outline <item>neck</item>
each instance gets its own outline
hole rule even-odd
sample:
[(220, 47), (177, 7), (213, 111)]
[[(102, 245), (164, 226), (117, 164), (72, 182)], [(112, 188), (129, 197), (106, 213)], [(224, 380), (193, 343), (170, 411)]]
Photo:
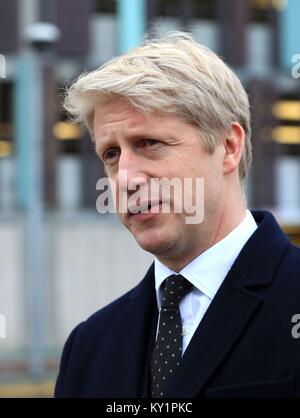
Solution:
[(236, 228), (242, 221), (246, 215), (246, 201), (242, 192), (238, 194), (227, 194), (226, 201), (221, 210), (217, 211), (212, 218), (208, 216), (205, 223), (205, 219), (198, 230), (190, 233), (189, 238), (189, 244), (180, 249), (178, 248), (167, 255), (163, 254), (157, 255), (157, 258), (164, 264), (177, 273), (194, 259), (220, 241)]

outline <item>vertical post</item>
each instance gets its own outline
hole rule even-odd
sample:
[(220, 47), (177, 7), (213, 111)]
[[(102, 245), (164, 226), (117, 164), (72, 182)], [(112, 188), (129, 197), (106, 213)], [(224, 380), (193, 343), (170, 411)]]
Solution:
[(19, 56), (16, 68), (14, 95), (14, 113), (13, 111), (14, 118), (16, 150), (17, 185), (17, 204), (19, 208), (26, 209), (29, 198), (28, 195), (28, 184), (29, 156), (29, 149), (28, 145), (29, 143), (30, 133), (27, 122), (28, 122), (29, 111), (28, 104), (28, 98), (30, 88), (29, 81), (30, 77), (26, 53), (19, 54)]
[(250, 94), (252, 113), (252, 122), (253, 162), (251, 177), (253, 186), (251, 192), (251, 206), (256, 208), (263, 207), (271, 208), (275, 206), (275, 165), (278, 157), (279, 149), (278, 144), (272, 141), (271, 134), (272, 129), (276, 126), (277, 121), (271, 111), (274, 104), (278, 98), (278, 92), (274, 83), (267, 80), (261, 80), (253, 79), (248, 86)]
[(44, 136), (43, 128), (44, 124), (43, 81), (43, 53), (32, 47), (26, 47), (22, 52), (18, 66), (16, 81), (15, 113), (19, 182), (19, 202), (24, 210), (24, 274), (25, 292), (24, 296), (25, 302), (25, 330), (27, 350), (27, 359), (29, 371), (32, 377), (38, 379), (43, 377), (44, 373), (44, 282), (45, 275), (44, 266), (44, 238), (43, 199), (44, 163)]
[[(17, 204), (20, 209), (26, 209), (29, 199), (28, 174), (30, 165), (29, 158), (29, 144), (31, 132), (28, 122), (32, 109), (29, 108), (28, 103), (29, 97), (31, 93), (30, 89), (35, 87), (31, 86), (30, 59), (27, 47), (23, 46), (18, 55), (16, 63), (14, 98), (13, 100), (14, 106), (13, 116), (14, 120), (16, 147), (16, 156), (17, 182), (16, 186), (17, 190)], [(27, 2), (18, 2), (18, 12), (19, 16), (20, 32), (24, 33), (25, 29), (29, 27), (37, 18), (38, 0), (27, 0)]]
[(43, 128), (44, 124), (43, 113), (43, 83), (42, 74), (43, 68), (40, 53), (28, 47), (23, 53), (20, 59), (17, 70), (15, 96), (15, 118), (18, 167), (18, 192), (19, 204), (25, 211), (24, 239), (25, 289), (25, 321), (26, 327), (25, 331), (28, 349), (27, 356), (30, 374), (35, 378), (42, 378), (44, 371), (43, 347), (44, 339), (44, 279), (45, 275), (44, 266), (43, 207), (43, 181), (44, 177), (43, 166)]
[(292, 57), (295, 55), (300, 53), (300, 38), (298, 34), (299, 32), (300, 10), (300, 4), (299, 0), (289, 0), (279, 12), (279, 21), (280, 43), (280, 60), (281, 66), (285, 69), (289, 71), (292, 66)]
[(271, 56), (271, 62), (272, 66), (276, 68), (277, 70), (280, 65), (280, 59), (279, 55), (280, 47), (279, 24), (279, 13), (280, 13), (278, 9), (270, 6), (268, 11), (268, 15), (271, 28), (271, 43), (272, 47)]
[(43, 81), (44, 93), (43, 98), (44, 120), (44, 167), (44, 199), (48, 207), (55, 207), (57, 200), (57, 181), (56, 168), (58, 149), (58, 145), (53, 135), (53, 127), (57, 118), (57, 111), (58, 105), (57, 100), (57, 93), (55, 73), (52, 62), (55, 54), (49, 53), (45, 57), (44, 61), (43, 76)]
[[(16, 82), (14, 106), (16, 132), (19, 203), (24, 212), (24, 289), (25, 309), (24, 320), (29, 371), (33, 378), (39, 379), (44, 376), (45, 308), (45, 290), (44, 229), (43, 185), (44, 179), (44, 129), (45, 125), (44, 116), (44, 101), (43, 97), (44, 89), (43, 73), (44, 69), (44, 53), (47, 53), (47, 41), (44, 45), (45, 27), (42, 32), (39, 26), (39, 37), (37, 37), (36, 16), (38, 9), (38, 0), (28, 0), (21, 11), (20, 15), (23, 19), (22, 28), (24, 35), (23, 41), (27, 42), (20, 55), (16, 73)], [(53, 28), (48, 35), (49, 42), (54, 42)], [(35, 35), (31, 32), (35, 24)], [(24, 5), (20, 2), (20, 7)]]
[(146, 24), (146, 9), (145, 0), (118, 0), (117, 6), (119, 32), (118, 37), (118, 53), (123, 53), (141, 44), (145, 30)]
[(43, 163), (44, 159), (43, 140), (43, 129), (44, 125), (43, 110), (43, 74), (42, 53), (37, 51), (32, 48), (27, 54), (28, 66), (30, 72), (27, 105), (30, 110), (27, 121), (29, 134), (28, 139), (28, 160), (29, 164), (28, 171), (28, 197), (25, 228), (26, 275), (28, 310), (27, 314), (29, 327), (27, 335), (28, 339), (28, 358), (31, 375), (35, 378), (42, 378), (44, 371), (44, 360), (43, 356), (44, 344), (44, 288), (45, 266), (44, 262), (43, 209), (43, 180), (44, 176)]
[(249, 5), (247, 0), (217, 0), (217, 14), (219, 19), (220, 35), (219, 37), (220, 41), (220, 54), (225, 58), (226, 62), (234, 66), (242, 66), (245, 64), (246, 54), (246, 28), (248, 19)]
[(17, 50), (18, 46), (18, 0), (9, 0), (11, 1), (4, 0), (0, 0), (0, 52), (14, 52)]
[(93, 0), (55, 0), (49, 1), (47, 0), (47, 3), (53, 3), (52, 8), (53, 8), (52, 12), (44, 10), (44, 11), (49, 17), (55, 19), (53, 21), (60, 31), (60, 37), (56, 44), (56, 51), (65, 58), (68, 57), (77, 57), (85, 56), (89, 51), (91, 41), (90, 38), (90, 20), (92, 13)]

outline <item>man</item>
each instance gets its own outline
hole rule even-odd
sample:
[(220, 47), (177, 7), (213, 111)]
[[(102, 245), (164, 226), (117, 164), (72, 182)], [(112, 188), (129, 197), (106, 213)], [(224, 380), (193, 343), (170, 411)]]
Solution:
[[(62, 397), (294, 397), (300, 395), (300, 345), (295, 320), (300, 312), (300, 251), (291, 245), (271, 214), (263, 211), (251, 213), (246, 207), (244, 181), (251, 161), (250, 122), (248, 98), (240, 82), (230, 69), (212, 52), (183, 33), (174, 33), (162, 40), (154, 40), (111, 61), (98, 70), (80, 77), (68, 90), (65, 107), (79, 121), (84, 122), (90, 130), (98, 156), (104, 163), (107, 175), (116, 186), (116, 205), (121, 221), (129, 230), (143, 249), (155, 255), (155, 261), (139, 285), (92, 316), (73, 330), (64, 348), (56, 389), (56, 396)], [(185, 179), (203, 179), (204, 189), (203, 216), (199, 222), (187, 222), (187, 210), (175, 211), (179, 191), (169, 193), (167, 201), (147, 193), (145, 198), (135, 196), (124, 212), (120, 210), (120, 191), (130, 197), (149, 186), (153, 179), (176, 179), (183, 184)], [(194, 184), (189, 191), (195, 203), (198, 190)], [(167, 202), (171, 211), (162, 210)], [(148, 210), (135, 210), (139, 205)]]

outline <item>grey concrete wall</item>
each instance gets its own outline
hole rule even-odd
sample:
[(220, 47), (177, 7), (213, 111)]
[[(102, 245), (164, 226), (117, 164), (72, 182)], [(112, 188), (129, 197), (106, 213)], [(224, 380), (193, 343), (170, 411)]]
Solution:
[[(55, 348), (60, 349), (67, 336), (74, 326), (85, 319), (94, 312), (107, 304), (137, 284), (142, 278), (153, 259), (151, 255), (140, 249), (134, 239), (126, 229), (122, 227), (114, 215), (101, 215), (86, 213), (76, 214), (69, 214), (48, 216), (45, 225), (46, 249), (45, 276), (40, 279), (45, 281), (44, 313), (45, 323), (45, 348)], [(21, 354), (30, 342), (27, 338), (26, 329), (28, 325), (26, 317), (26, 309), (28, 302), (25, 296), (26, 280), (23, 256), (23, 250), (26, 243), (23, 233), (23, 220), (17, 217), (0, 221), (0, 313), (6, 317), (6, 339), (0, 339), (0, 358), (7, 357), (13, 358)]]

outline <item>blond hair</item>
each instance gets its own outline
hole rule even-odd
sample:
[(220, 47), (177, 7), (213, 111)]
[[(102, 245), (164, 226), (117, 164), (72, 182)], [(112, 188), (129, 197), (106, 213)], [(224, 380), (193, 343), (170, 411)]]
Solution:
[(73, 116), (75, 121), (84, 123), (93, 134), (93, 118), (95, 106), (117, 97), (124, 98), (133, 108), (144, 113), (150, 113), (156, 111), (163, 113), (171, 113), (177, 115), (189, 123), (195, 124), (200, 129), (206, 150), (212, 153), (220, 140), (220, 136), (229, 128), (233, 122), (238, 122), (243, 128), (245, 132), (245, 145), (239, 167), (239, 173), (240, 179), (244, 179), (252, 160), (250, 116), (249, 103), (247, 95), (240, 81), (230, 68), (214, 53), (206, 47), (195, 42), (189, 34), (181, 32), (172, 32), (163, 39), (146, 39), (144, 45), (136, 48), (123, 55), (112, 59), (96, 70), (82, 75), (67, 89), (64, 104), (65, 109)]

